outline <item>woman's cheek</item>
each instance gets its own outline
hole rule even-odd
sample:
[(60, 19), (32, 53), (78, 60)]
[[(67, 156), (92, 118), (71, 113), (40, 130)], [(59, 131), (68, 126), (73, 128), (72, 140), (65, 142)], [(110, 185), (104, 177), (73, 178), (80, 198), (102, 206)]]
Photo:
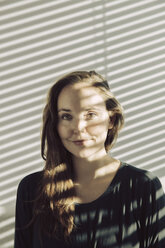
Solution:
[(68, 126), (61, 123), (58, 125), (58, 130), (59, 136), (63, 139), (67, 138), (68, 136), (69, 138), (69, 132), (70, 134)]
[(105, 126), (105, 123), (97, 123), (99, 124), (94, 124), (87, 127), (87, 131), (92, 135), (99, 136), (97, 135), (103, 134), (103, 133), (108, 131), (108, 127)]

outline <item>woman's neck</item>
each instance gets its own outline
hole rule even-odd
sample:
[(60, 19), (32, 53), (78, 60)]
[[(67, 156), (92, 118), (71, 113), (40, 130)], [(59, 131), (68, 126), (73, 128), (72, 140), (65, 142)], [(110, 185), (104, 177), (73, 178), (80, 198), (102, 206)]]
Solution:
[(87, 184), (95, 180), (105, 176), (108, 174), (114, 173), (119, 167), (121, 162), (113, 158), (109, 155), (105, 153), (101, 155), (103, 156), (97, 156), (97, 158), (93, 159), (85, 158), (73, 157), (73, 163), (75, 174), (75, 183), (82, 184)]

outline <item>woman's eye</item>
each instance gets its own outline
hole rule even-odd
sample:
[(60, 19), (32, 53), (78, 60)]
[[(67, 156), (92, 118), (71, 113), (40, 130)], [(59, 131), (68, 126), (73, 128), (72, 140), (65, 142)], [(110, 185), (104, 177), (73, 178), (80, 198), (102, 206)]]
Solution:
[(63, 120), (71, 120), (72, 118), (73, 117), (69, 114), (63, 114), (59, 117)]
[(97, 116), (97, 114), (93, 112), (91, 112), (86, 115), (87, 119), (95, 119)]

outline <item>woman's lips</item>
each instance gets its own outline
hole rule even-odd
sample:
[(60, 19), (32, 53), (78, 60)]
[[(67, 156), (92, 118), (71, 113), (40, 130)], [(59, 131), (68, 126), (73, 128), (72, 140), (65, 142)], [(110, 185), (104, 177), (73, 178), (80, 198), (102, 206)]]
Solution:
[(87, 140), (77, 140), (72, 142), (74, 143), (74, 144), (78, 146), (83, 146)]

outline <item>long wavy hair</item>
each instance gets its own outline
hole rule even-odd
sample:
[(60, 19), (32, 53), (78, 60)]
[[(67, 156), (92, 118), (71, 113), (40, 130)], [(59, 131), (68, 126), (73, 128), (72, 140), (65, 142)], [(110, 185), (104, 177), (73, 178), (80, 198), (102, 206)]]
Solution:
[(113, 128), (108, 131), (106, 140), (105, 141), (105, 150), (108, 152), (114, 144), (117, 138), (119, 130), (123, 127), (124, 121), (123, 114), (123, 110), (120, 104), (111, 92), (107, 81), (100, 75), (94, 71), (77, 71), (68, 74), (56, 81), (49, 91), (46, 105), (43, 112), (43, 122), (41, 146), (41, 152), (42, 156), (45, 161), (45, 165), (39, 191), (39, 195), (34, 208), (34, 213), (39, 217), (41, 229), (48, 234), (54, 236), (57, 238), (63, 238), (67, 239), (74, 228), (74, 213), (75, 209), (74, 202), (76, 197), (76, 193), (74, 187), (74, 172), (72, 162), (72, 156), (70, 152), (66, 150), (61, 141), (57, 130), (58, 120), (57, 103), (59, 95), (63, 88), (71, 84), (75, 84), (80, 82), (89, 84), (89, 85), (97, 88), (105, 99), (106, 109), (112, 111), (113, 124)]

